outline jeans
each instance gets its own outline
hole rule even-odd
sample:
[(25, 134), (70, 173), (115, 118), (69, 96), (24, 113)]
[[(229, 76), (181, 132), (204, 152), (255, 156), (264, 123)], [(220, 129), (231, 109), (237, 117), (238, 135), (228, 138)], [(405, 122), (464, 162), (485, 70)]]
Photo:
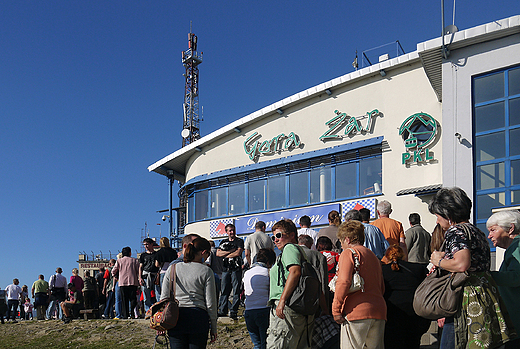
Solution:
[(442, 335), (440, 343), (440, 349), (454, 349), (455, 347), (454, 323), (454, 318), (446, 318), (442, 333)]
[[(17, 312), (19, 304), (19, 300), (14, 300), (10, 299), (12, 300), (8, 300), (7, 318), (8, 320), (11, 316), (13, 321), (14, 319), (15, 321), (17, 314)], [(12, 313), (12, 317), (11, 315)]]
[(116, 282), (115, 287), (115, 291), (114, 289), (115, 295), (114, 294), (115, 302), (115, 317), (118, 317), (116, 318), (121, 319), (122, 317), (122, 302), (121, 291), (118, 282)]
[(143, 302), (145, 310), (146, 311), (150, 308), (152, 304), (151, 299), (151, 289), (146, 288), (146, 286), (141, 286), (141, 290), (143, 295)]
[(270, 308), (266, 307), (266, 308), (247, 310), (244, 312), (244, 316), (247, 328), (255, 349), (266, 349), (267, 330), (269, 326)]
[(58, 319), (59, 319), (63, 318), (63, 314), (62, 310), (60, 306), (60, 301), (56, 299), (52, 299), (50, 302), (49, 306), (47, 309), (46, 314), (46, 318), (50, 320), (53, 316), (56, 309), (58, 313)]
[(112, 318), (113, 314), (112, 310), (114, 303), (114, 291), (108, 291), (108, 293), (106, 297), (106, 301), (105, 305), (104, 314), (105, 318)]
[(233, 291), (233, 301), (230, 312), (231, 317), (237, 315), (240, 302), (241, 285), (242, 269), (237, 269), (235, 270), (224, 271), (222, 274), (221, 287), (221, 295), (219, 301), (219, 305), (218, 314), (227, 314), (228, 310), (229, 302), (228, 300), (232, 289)]
[(201, 349), (206, 348), (208, 339), (207, 338), (207, 333), (202, 334), (198, 333), (192, 334), (188, 333), (189, 334), (177, 334), (173, 336), (169, 336), (170, 345), (171, 349)]

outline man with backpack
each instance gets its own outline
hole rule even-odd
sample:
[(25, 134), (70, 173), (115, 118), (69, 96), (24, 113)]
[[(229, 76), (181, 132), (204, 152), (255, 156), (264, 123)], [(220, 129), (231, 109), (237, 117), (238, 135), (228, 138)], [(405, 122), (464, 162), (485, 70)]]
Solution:
[[(314, 321), (314, 314), (319, 307), (320, 283), (315, 270), (307, 261), (304, 253), (298, 246), (298, 235), (296, 225), (291, 220), (281, 220), (274, 225), (272, 229), (275, 244), (281, 252), (277, 261), (270, 270), (270, 292), (269, 303), (271, 307), (267, 343), (267, 348), (278, 348), (291, 349), (310, 348)], [(294, 299), (297, 294), (305, 296), (303, 301), (298, 304), (294, 304)], [(302, 280), (311, 281), (302, 287)]]

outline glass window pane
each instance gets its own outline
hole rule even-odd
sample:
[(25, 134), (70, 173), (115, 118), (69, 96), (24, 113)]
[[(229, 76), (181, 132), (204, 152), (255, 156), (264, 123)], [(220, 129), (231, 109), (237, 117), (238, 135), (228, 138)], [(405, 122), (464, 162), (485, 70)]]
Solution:
[(245, 213), (245, 186), (244, 182), (239, 184), (229, 185), (228, 195), (229, 209), (229, 215), (233, 215)]
[(289, 188), (290, 204), (291, 206), (295, 205), (308, 204), (308, 172), (301, 172), (299, 173), (294, 173), (290, 174), (289, 182)]
[(336, 187), (336, 199), (340, 198), (344, 198), (357, 196), (356, 186), (357, 182), (357, 163), (347, 163), (336, 166), (336, 179), (335, 183)]
[(321, 167), (311, 170), (310, 174), (311, 186), (310, 199), (312, 203), (322, 202), (331, 200), (331, 167)]
[(380, 193), (382, 190), (382, 168), (381, 157), (373, 157), (375, 158), (362, 159), (360, 162), (360, 172), (359, 176), (360, 186), (360, 195), (367, 195), (376, 193)]
[(248, 199), (249, 207), (249, 211), (256, 211), (265, 210), (265, 194), (266, 189), (264, 179), (259, 181), (255, 181), (248, 184), (249, 188)]
[(477, 195), (477, 219), (486, 219), (490, 217), (492, 213), (491, 210), (492, 208), (499, 207), (505, 205), (505, 195), (504, 191), (499, 193), (488, 194), (482, 195)]
[(520, 184), (520, 160), (513, 160), (515, 161), (511, 161), (511, 186)]
[(196, 221), (208, 218), (208, 192), (209, 191), (205, 190), (204, 191), (200, 191), (195, 193), (195, 219)]
[(217, 217), (222, 216), (227, 214), (227, 201), (226, 188), (225, 187), (223, 188), (212, 189), (211, 192), (211, 217)]
[(504, 131), (476, 137), (476, 161), (481, 161), (492, 160), (497, 158), (501, 158), (505, 157), (505, 134)]
[(272, 209), (285, 207), (285, 176), (277, 176), (268, 178), (268, 194), (267, 198), (268, 203), (267, 208)]
[(511, 205), (520, 204), (520, 190), (513, 190), (515, 191), (511, 191)]
[(509, 120), (510, 126), (512, 126), (520, 124), (520, 98), (516, 98), (509, 101)]
[(520, 68), (516, 68), (516, 69), (509, 71), (509, 96), (513, 95), (520, 94)]
[(504, 102), (500, 102), (492, 104), (478, 107), (475, 108), (475, 122), (476, 132), (480, 132), (499, 128), (503, 128), (505, 125), (505, 115)]
[(475, 79), (474, 81), (474, 85), (475, 103), (479, 103), (488, 101), (499, 98), (504, 97), (504, 73), (500, 72), (487, 76)]
[(496, 188), (505, 186), (505, 165), (502, 161), (501, 163), (485, 165), (477, 167), (477, 190), (482, 190)]
[(520, 153), (520, 129), (513, 129), (515, 130), (510, 130), (509, 148), (510, 152), (509, 156), (519, 155)]
[(187, 223), (194, 222), (195, 220), (195, 202), (194, 197), (193, 195), (188, 198), (187, 213)]

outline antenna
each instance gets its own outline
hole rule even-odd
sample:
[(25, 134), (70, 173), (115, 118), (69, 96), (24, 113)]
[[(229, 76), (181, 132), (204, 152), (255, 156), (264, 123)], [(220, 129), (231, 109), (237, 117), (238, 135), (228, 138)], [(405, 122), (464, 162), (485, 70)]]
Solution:
[(190, 20), (190, 32), (188, 35), (188, 49), (182, 52), (182, 62), (185, 69), (185, 90), (183, 108), (183, 120), (182, 147), (183, 147), (192, 143), (200, 138), (199, 121), (199, 102), (198, 98), (199, 94), (199, 70), (198, 66), (202, 61), (202, 53), (197, 53), (197, 37), (192, 31), (192, 23)]

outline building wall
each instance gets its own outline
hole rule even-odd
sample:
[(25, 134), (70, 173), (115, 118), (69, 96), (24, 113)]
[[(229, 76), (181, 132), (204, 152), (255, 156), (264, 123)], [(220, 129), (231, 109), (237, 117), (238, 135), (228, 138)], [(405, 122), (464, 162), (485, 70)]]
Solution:
[[(382, 136), (386, 144), (382, 154), (383, 194), (377, 200), (387, 199), (393, 204), (394, 210), (392, 217), (401, 221), (406, 229), (409, 212), (418, 212), (423, 219), (423, 225), (428, 230), (432, 230), (435, 224), (435, 218), (427, 210), (427, 198), (420, 199), (412, 195), (399, 196), (395, 195), (398, 190), (442, 183), (442, 169), (443, 143), (438, 141), (429, 149), (433, 155), (432, 161), (402, 165), (402, 154), (405, 150), (404, 142), (399, 133), (399, 128), (406, 118), (418, 112), (424, 112), (432, 116), (442, 126), (441, 106), (426, 76), (419, 60), (417, 59), (388, 72), (384, 78), (377, 73), (360, 78), (351, 83), (333, 91), (331, 97), (324, 93), (300, 103), (285, 110), (283, 115), (274, 114), (242, 129), (241, 133), (225, 137), (203, 148), (201, 153), (194, 155), (187, 165), (187, 180), (199, 175), (246, 165), (254, 163), (244, 151), (244, 141), (255, 132), (261, 134), (261, 141), (270, 139), (281, 133), (288, 134), (293, 131), (299, 138), (302, 144), (299, 148), (258, 157), (260, 162), (296, 154), (309, 152), (351, 142)], [(335, 116), (334, 111), (338, 110), (352, 116), (360, 117), (377, 108), (382, 114), (376, 118), (371, 131), (338, 140), (321, 141), (320, 136), (328, 130), (327, 122)], [(195, 232), (208, 237), (209, 222), (198, 222), (186, 226), (185, 233)], [(365, 125), (363, 119), (360, 124)], [(344, 133), (342, 128), (339, 134)]]
[[(472, 100), (472, 80), (474, 76), (506, 68), (520, 63), (520, 33), (500, 39), (486, 42), (451, 51), (449, 58), (442, 64), (443, 86), (443, 111), (444, 129), (443, 146), (445, 150), (443, 172), (442, 176), (445, 186), (458, 186), (465, 190), (474, 203), (475, 183), (473, 150), (474, 136)], [(498, 269), (503, 259), (504, 249), (496, 248), (496, 259), (493, 264)], [(454, 135), (458, 132), (462, 137), (462, 144)], [(493, 213), (489, 212), (489, 217)]]

